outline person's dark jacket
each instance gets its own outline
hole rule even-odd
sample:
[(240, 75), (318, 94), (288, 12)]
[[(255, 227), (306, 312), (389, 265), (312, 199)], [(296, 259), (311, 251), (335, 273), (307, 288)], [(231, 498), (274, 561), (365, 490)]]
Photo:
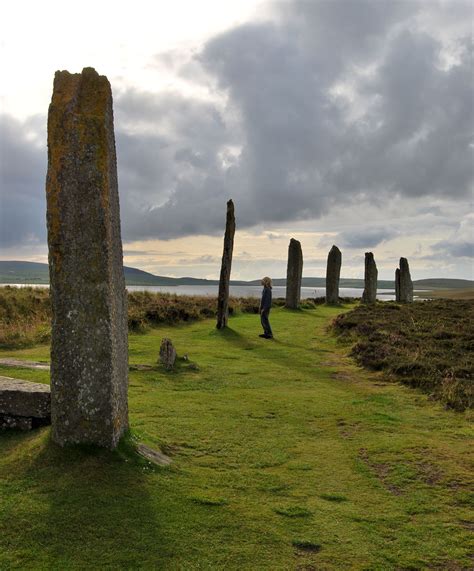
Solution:
[(262, 296), (260, 306), (260, 311), (265, 310), (270, 310), (272, 305), (272, 289), (268, 287), (264, 287), (264, 288), (262, 292)]

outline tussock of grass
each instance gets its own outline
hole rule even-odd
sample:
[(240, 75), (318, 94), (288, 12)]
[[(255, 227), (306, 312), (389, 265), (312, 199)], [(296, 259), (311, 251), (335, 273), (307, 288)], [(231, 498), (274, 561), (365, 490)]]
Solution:
[(291, 518), (295, 518), (308, 517), (312, 515), (312, 512), (305, 508), (300, 506), (289, 506), (285, 507), (277, 507), (273, 510), (278, 514), (287, 517)]
[(347, 497), (341, 494), (333, 493), (322, 493), (324, 494), (320, 494), (320, 498), (324, 499), (325, 500), (338, 503), (347, 501), (348, 499)]
[(454, 501), (457, 505), (464, 506), (468, 506), (473, 509), (474, 509), (474, 492), (464, 491), (460, 492), (459, 492), (454, 495)]
[(334, 328), (341, 339), (354, 343), (351, 354), (359, 364), (370, 369), (386, 371), (405, 384), (420, 388), (458, 411), (474, 407), (474, 301), (442, 300), (432, 300), (410, 304), (378, 303), (373, 306), (360, 305), (351, 312), (338, 316), (334, 322)]
[(190, 498), (192, 502), (205, 506), (220, 506), (227, 505), (228, 503), (227, 499), (221, 498), (195, 496)]
[(320, 551), (322, 548), (321, 544), (316, 542), (302, 539), (304, 540), (293, 540), (292, 545), (300, 551), (316, 553)]

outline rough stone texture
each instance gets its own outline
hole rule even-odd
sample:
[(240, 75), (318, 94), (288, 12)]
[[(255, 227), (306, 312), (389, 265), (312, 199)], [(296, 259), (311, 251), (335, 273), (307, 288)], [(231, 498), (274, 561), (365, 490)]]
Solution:
[(137, 452), (143, 457), (149, 461), (157, 465), (162, 466), (167, 466), (171, 464), (172, 460), (167, 456), (161, 452), (153, 449), (143, 444), (137, 444)]
[(29, 430), (37, 426), (45, 425), (50, 423), (51, 415), (51, 396), (49, 386), (43, 384), (5, 377), (0, 377), (0, 428), (14, 428), (22, 430)]
[(24, 431), (28, 431), (39, 426), (37, 425), (32, 417), (25, 417), (15, 416), (0, 414), (0, 430), (5, 430), (12, 429)]
[(141, 364), (130, 364), (129, 367), (129, 371), (149, 371), (154, 370), (155, 367), (151, 365)]
[(337, 246), (333, 245), (328, 255), (327, 261), (326, 284), (326, 304), (335, 304), (339, 303), (339, 288), (340, 272), (342, 261), (342, 256), (341, 252)]
[(377, 288), (377, 284), (378, 272), (374, 258), (373, 252), (365, 253), (365, 261), (364, 284), (364, 290), (362, 296), (362, 303), (372, 304), (376, 302)]
[(395, 272), (395, 300), (396, 302), (400, 302), (400, 269), (397, 268)]
[(177, 356), (176, 351), (170, 339), (163, 338), (161, 343), (159, 355), (159, 362), (164, 365), (168, 369), (172, 369), (174, 365)]
[(123, 267), (111, 88), (107, 78), (86, 67), (81, 74), (71, 74), (66, 71), (56, 72), (48, 119), (48, 168), (46, 189), (50, 279), (52, 307), (51, 386), (52, 406), (52, 437), (57, 444), (90, 443), (110, 448), (115, 447), (128, 424), (128, 400), (127, 303)]
[(300, 302), (303, 264), (303, 259), (301, 243), (295, 239), (291, 238), (289, 245), (288, 254), (286, 289), (286, 301), (285, 306), (290, 309), (298, 309)]
[(407, 259), (402, 257), (399, 264), (400, 265), (399, 278), (399, 302), (413, 302), (413, 286), (410, 273)]
[(216, 327), (219, 329), (226, 327), (228, 320), (228, 311), (229, 289), (235, 230), (235, 224), (234, 205), (232, 200), (228, 200), (227, 205), (226, 226), (224, 238), (224, 243), (222, 261), (218, 294), (217, 317), (217, 322)]

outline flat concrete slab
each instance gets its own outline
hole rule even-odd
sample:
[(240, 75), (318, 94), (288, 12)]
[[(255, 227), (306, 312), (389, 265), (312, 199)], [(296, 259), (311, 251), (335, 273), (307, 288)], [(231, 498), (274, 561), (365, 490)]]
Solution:
[(23, 430), (28, 430), (37, 426), (50, 424), (51, 414), (51, 401), (50, 386), (23, 380), (0, 376), (0, 428), (17, 428)]

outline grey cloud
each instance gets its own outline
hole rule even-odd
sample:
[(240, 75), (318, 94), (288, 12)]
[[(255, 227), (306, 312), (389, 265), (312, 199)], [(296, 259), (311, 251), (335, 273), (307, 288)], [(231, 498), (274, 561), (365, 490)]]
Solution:
[(467, 214), (460, 222), (458, 226), (448, 239), (440, 241), (432, 245), (432, 249), (439, 255), (457, 258), (474, 258), (474, 214)]
[(46, 148), (37, 145), (35, 136), (44, 129), (42, 118), (34, 117), (25, 122), (21, 122), (3, 113), (0, 117), (0, 245), (6, 247), (16, 244), (29, 242), (34, 243), (45, 241), (46, 232), (45, 193)]
[(279, 19), (282, 26), (287, 27), (298, 43), (303, 44), (305, 51), (310, 52), (315, 71), (327, 81), (337, 78), (341, 71), (355, 65), (363, 65), (371, 61), (382, 51), (388, 36), (394, 27), (404, 22), (413, 21), (422, 6), (417, 2), (402, 2), (398, 1), (378, 2), (371, 0), (359, 0), (348, 2), (340, 0), (328, 1), (297, 0), (292, 2), (277, 3)]
[(270, 241), (278, 240), (283, 238), (287, 238), (287, 236), (282, 234), (276, 233), (269, 233), (268, 232), (267, 237)]
[(444, 216), (445, 213), (443, 211), (440, 206), (425, 206), (427, 207), (419, 208), (417, 210), (417, 215), (424, 216), (429, 216), (440, 217)]
[(393, 228), (381, 227), (371, 227), (373, 228), (354, 229), (340, 233), (334, 240), (342, 246), (350, 248), (372, 248), (384, 242), (392, 239), (398, 236), (399, 232)]
[(374, 193), (386, 190), (408, 196), (433, 196), (466, 197), (472, 187), (473, 177), (471, 140), (472, 142), (473, 109), (471, 97), (471, 83), (472, 65), (466, 45), (460, 64), (444, 71), (438, 67), (439, 46), (436, 40), (422, 33), (405, 30), (395, 36), (388, 47), (385, 58), (374, 77), (361, 82), (360, 89), (375, 99), (361, 124), (354, 127), (353, 141), (360, 144), (346, 149), (347, 167), (339, 171), (333, 181), (338, 185), (370, 190)]
[(451, 243), (448, 241), (442, 241), (438, 243), (433, 247), (436, 251), (441, 251), (453, 257), (465, 257), (474, 258), (474, 246), (472, 242), (465, 242)]
[(196, 152), (189, 148), (183, 148), (178, 150), (177, 150), (174, 156), (175, 160), (179, 162), (188, 163), (192, 166), (197, 168), (201, 168), (205, 167), (207, 163), (204, 157), (198, 152)]
[(222, 166), (219, 151), (235, 144), (235, 130), (230, 130), (216, 105), (211, 102), (194, 100), (175, 93), (156, 95), (131, 89), (123, 91), (115, 97), (116, 132), (123, 233), (126, 240), (158, 237), (163, 239), (200, 233), (220, 233), (225, 220), (222, 207), (230, 197), (225, 180), (227, 175)]
[(158, 94), (140, 91), (135, 88), (129, 88), (115, 95), (114, 100), (114, 113), (118, 123), (123, 128), (127, 128), (137, 133), (152, 131), (163, 136), (168, 141), (181, 141), (189, 140), (196, 141), (205, 135), (207, 144), (220, 143), (224, 135), (225, 127), (224, 119), (215, 105), (211, 102), (186, 97), (178, 92), (165, 92)]
[[(228, 197), (234, 198), (240, 228), (260, 223), (310, 219), (325, 214), (338, 206), (347, 207), (357, 201), (376, 203), (382, 208), (389, 196), (463, 198), (472, 186), (471, 148), (472, 112), (470, 79), (471, 65), (466, 48), (458, 64), (446, 70), (439, 67), (440, 41), (416, 27), (413, 18), (424, 11), (437, 10), (438, 6), (425, 3), (323, 2), (296, 2), (279, 5), (279, 22), (264, 22), (242, 25), (210, 40), (198, 58), (202, 67), (228, 97), (228, 107), (219, 111), (222, 121), (213, 126), (222, 132), (201, 150), (202, 138), (189, 141), (175, 152), (174, 159), (188, 165), (190, 176), (184, 181), (176, 181), (168, 200), (153, 211), (154, 227), (163, 236), (195, 232), (218, 233), (222, 230), (224, 201)], [(361, 107), (357, 121), (350, 119), (351, 101), (332, 96), (331, 89), (340, 81), (352, 84)], [(211, 159), (220, 155), (225, 145), (240, 144), (239, 156), (229, 168)], [(239, 131), (235, 134), (225, 121), (230, 117)], [(372, 66), (371, 73), (360, 75), (357, 69)], [(205, 166), (208, 176), (200, 176)]]
[[(272, 21), (243, 24), (211, 39), (197, 56), (181, 67), (187, 80), (215, 87), (215, 99), (207, 101), (175, 92), (149, 93), (132, 87), (115, 94), (116, 134), (124, 241), (151, 238), (167, 239), (192, 234), (223, 234), (226, 200), (234, 198), (238, 229), (259, 224), (308, 220), (363, 204), (379, 205), (382, 219), (386, 200), (401, 196), (404, 216), (409, 214), (408, 198), (443, 198), (457, 202), (466, 197), (472, 186), (472, 65), (469, 49), (469, 37), (458, 24), (470, 9), (450, 12), (449, 27), (443, 27), (444, 4), (422, 2), (374, 2), (370, 0), (323, 2), (301, 1), (276, 3)], [(2, 213), (1, 240), (20, 240), (31, 234), (44, 240), (44, 196), (45, 154), (26, 135), (32, 124), (6, 129), (2, 127)], [(371, 247), (384, 238), (375, 231), (341, 236), (355, 247)], [(439, 66), (446, 33), (457, 46), (458, 62), (447, 69)], [(174, 52), (158, 62), (175, 68), (186, 57)], [(343, 85), (342, 92), (336, 97), (334, 87)], [(432, 24), (419, 26), (428, 19)]]

